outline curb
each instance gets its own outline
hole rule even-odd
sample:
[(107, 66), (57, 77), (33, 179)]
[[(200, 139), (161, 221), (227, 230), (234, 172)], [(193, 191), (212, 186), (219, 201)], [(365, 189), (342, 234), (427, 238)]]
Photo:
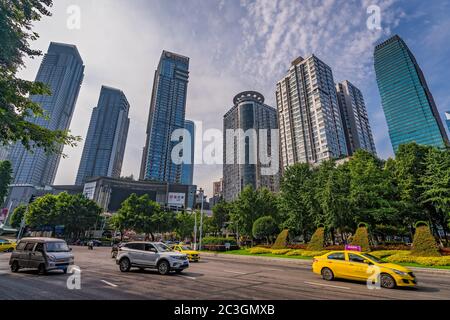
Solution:
[[(203, 252), (200, 254), (211, 257), (224, 258), (230, 258), (240, 260), (247, 260), (271, 262), (278, 262), (276, 263), (282, 262), (292, 264), (307, 266), (311, 266), (312, 260), (301, 259), (281, 258), (269, 257), (261, 256), (257, 256), (235, 255), (231, 254), (211, 253)], [(441, 274), (450, 276), (450, 269), (423, 268), (419, 267), (412, 267), (406, 266), (413, 271), (431, 274)]]

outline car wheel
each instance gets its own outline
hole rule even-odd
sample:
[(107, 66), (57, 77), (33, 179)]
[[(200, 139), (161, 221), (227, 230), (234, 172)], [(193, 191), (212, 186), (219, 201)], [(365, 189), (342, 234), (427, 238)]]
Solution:
[(11, 271), (14, 273), (18, 272), (20, 268), (19, 263), (16, 261), (14, 261), (11, 266)]
[(331, 269), (327, 268), (323, 268), (321, 272), (322, 276), (323, 279), (327, 281), (332, 281), (334, 279), (334, 275)]
[(38, 268), (38, 274), (40, 275), (44, 275), (48, 272), (47, 271), (44, 264), (40, 264)]
[(131, 264), (129, 259), (127, 258), (122, 258), (119, 263), (119, 267), (121, 272), (128, 272), (131, 268)]
[(396, 287), (396, 283), (394, 278), (388, 274), (381, 274), (380, 279), (381, 287), (388, 289), (393, 289)]
[(170, 269), (169, 263), (166, 261), (161, 261), (158, 265), (158, 270), (161, 275), (167, 275), (169, 273)]

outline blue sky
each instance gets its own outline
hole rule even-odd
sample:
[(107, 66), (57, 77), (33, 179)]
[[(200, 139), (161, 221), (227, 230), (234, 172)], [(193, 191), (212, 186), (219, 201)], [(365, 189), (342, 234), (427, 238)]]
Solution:
[[(321, 1), (303, 0), (127, 0), (56, 0), (52, 9), (53, 17), (44, 19), (35, 26), (41, 37), (33, 46), (45, 52), (50, 41), (66, 42), (77, 45), (86, 65), (85, 77), (72, 122), (71, 131), (85, 138), (91, 113), (97, 102), (102, 84), (123, 89), (131, 105), (131, 124), (122, 175), (138, 174), (142, 150), (145, 142), (145, 131), (154, 72), (163, 48), (191, 57), (191, 77), (188, 91), (187, 118), (204, 122), (205, 128), (222, 128), (222, 116), (232, 105), (232, 98), (241, 91), (256, 90), (265, 95), (267, 104), (275, 106), (275, 84), (284, 74), (293, 59), (314, 53), (333, 68), (335, 81), (348, 80), (361, 89), (365, 97), (379, 155), (385, 159), (393, 154), (376, 84), (373, 65), (373, 49), (375, 44), (396, 33), (403, 37), (415, 55), (424, 72), (441, 114), (450, 108), (450, 43), (450, 1), (390, 0), (325, 0)], [(83, 148), (82, 142), (78, 147), (64, 150), (70, 157), (61, 161), (56, 184), (73, 184)], [(203, 166), (196, 166), (195, 182), (211, 193), (212, 181), (221, 178), (221, 166)], [(382, 30), (373, 32), (367, 28), (367, 8), (374, 4), (380, 6)], [(81, 11), (81, 29), (71, 30), (65, 26), (68, 18), (67, 9), (71, 5), (78, 5)], [(23, 78), (34, 79), (41, 59), (27, 61), (27, 68), (21, 71)]]

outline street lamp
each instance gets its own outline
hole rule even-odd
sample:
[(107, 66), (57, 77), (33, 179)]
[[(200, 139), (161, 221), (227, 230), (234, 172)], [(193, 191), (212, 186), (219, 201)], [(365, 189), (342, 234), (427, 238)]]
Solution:
[(200, 222), (200, 235), (199, 246), (199, 250), (202, 250), (202, 246), (203, 228), (203, 213), (204, 195), (204, 190), (201, 188), (200, 187), (199, 194), (201, 197), (201, 205)]

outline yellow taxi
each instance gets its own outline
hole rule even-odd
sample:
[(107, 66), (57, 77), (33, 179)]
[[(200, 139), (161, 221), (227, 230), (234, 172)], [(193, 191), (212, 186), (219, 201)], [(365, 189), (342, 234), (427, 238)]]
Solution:
[(14, 251), (16, 247), (16, 243), (12, 241), (4, 239), (0, 239), (0, 252), (12, 252)]
[(314, 273), (321, 275), (324, 280), (330, 281), (336, 278), (361, 281), (368, 281), (372, 280), (374, 284), (378, 284), (385, 288), (392, 289), (396, 287), (415, 287), (417, 283), (415, 275), (406, 267), (391, 263), (385, 263), (370, 254), (357, 251), (333, 251), (320, 256), (314, 257), (312, 268)]
[(182, 244), (178, 244), (180, 245), (174, 245), (172, 248), (173, 250), (187, 255), (189, 262), (199, 262), (200, 258), (199, 252), (192, 249), (190, 246)]

